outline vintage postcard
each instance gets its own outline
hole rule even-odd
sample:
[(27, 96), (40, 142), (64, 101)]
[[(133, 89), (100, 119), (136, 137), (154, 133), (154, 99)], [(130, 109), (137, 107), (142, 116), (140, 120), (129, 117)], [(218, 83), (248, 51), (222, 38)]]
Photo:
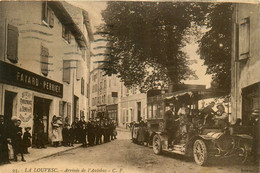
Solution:
[(81, 0), (67, 1), (29, 1), (25, 0), (11, 1), (0, 1), (0, 173), (217, 173), (260, 173), (259, 161), (260, 71), (260, 5), (258, 0), (236, 1), (209, 0), (141, 1), (87, 1)]

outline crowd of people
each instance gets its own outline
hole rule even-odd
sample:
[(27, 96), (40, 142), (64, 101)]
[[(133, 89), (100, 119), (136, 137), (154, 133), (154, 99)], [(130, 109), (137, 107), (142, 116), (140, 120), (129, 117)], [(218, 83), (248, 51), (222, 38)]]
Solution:
[[(69, 123), (69, 119), (70, 118), (66, 117), (63, 122), (62, 117), (54, 115), (51, 122), (51, 137), (50, 135), (52, 146), (55, 147), (63, 146), (67, 147), (71, 147), (75, 144), (82, 144), (83, 147), (98, 145), (100, 144), (109, 142), (117, 138), (116, 121), (111, 119), (100, 116), (94, 119), (89, 119), (89, 121), (85, 121), (85, 117), (81, 115), (80, 120), (76, 117), (72, 124)], [(0, 164), (9, 164), (11, 159), (17, 162), (19, 154), (21, 157), (21, 161), (26, 161), (23, 154), (29, 154), (28, 148), (32, 146), (32, 136), (30, 132), (31, 127), (25, 127), (24, 130), (20, 127), (21, 123), (21, 120), (17, 118), (13, 118), (12, 120), (8, 121), (5, 120), (3, 115), (0, 115)], [(46, 148), (47, 141), (46, 136), (44, 132), (45, 127), (42, 118), (35, 115), (34, 120), (34, 147), (39, 148)]]
[(54, 115), (51, 123), (52, 127), (52, 134), (51, 138), (53, 146), (55, 147), (62, 146), (62, 145), (67, 147), (72, 146), (76, 143), (81, 143), (83, 147), (91, 146), (109, 142), (112, 140), (116, 139), (117, 134), (116, 129), (116, 122), (110, 118), (103, 118), (89, 119), (89, 121), (85, 121), (85, 117), (83, 116), (80, 117), (80, 120), (76, 117), (72, 124), (69, 123), (69, 119), (67, 116), (62, 124), (61, 118), (58, 116)]

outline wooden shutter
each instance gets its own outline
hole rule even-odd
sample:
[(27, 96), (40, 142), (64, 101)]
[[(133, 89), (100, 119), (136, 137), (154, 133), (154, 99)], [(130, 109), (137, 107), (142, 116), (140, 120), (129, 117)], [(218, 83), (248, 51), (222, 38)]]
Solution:
[(54, 27), (54, 13), (50, 8), (49, 10), (49, 25), (50, 27)]
[(77, 64), (76, 72), (76, 79), (79, 80), (80, 80), (80, 79), (82, 76), (82, 66), (81, 61), (77, 61), (77, 62), (76, 66)]
[(68, 102), (67, 105), (67, 116), (70, 117), (71, 115), (71, 103)]
[(70, 83), (70, 62), (68, 61), (63, 61), (63, 81), (69, 83)]
[(59, 115), (62, 117), (64, 117), (63, 112), (63, 101), (59, 101)]
[(18, 28), (9, 24), (8, 27), (8, 32), (7, 49), (7, 57), (11, 62), (16, 63), (18, 62), (18, 37), (19, 35)]
[(41, 71), (43, 75), (47, 76), (48, 74), (48, 62), (49, 52), (48, 48), (47, 48), (43, 46), (41, 46)]
[(47, 1), (44, 1), (42, 4), (42, 21), (43, 19), (46, 23), (48, 19), (47, 20), (48, 16), (48, 12), (47, 5)]
[(247, 18), (243, 19), (240, 23), (239, 30), (239, 60), (247, 59), (249, 57), (250, 47), (250, 22), (249, 18)]
[(66, 39), (65, 38), (66, 36), (65, 33), (65, 27), (66, 26), (62, 25), (62, 38)]
[(81, 78), (81, 94), (85, 95), (84, 94), (84, 86), (85, 82), (83, 78)]

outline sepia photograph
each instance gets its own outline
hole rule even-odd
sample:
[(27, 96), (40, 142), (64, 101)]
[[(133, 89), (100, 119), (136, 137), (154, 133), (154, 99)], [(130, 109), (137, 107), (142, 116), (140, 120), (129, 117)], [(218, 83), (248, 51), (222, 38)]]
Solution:
[(35, 0), (0, 0), (0, 173), (260, 173), (260, 162), (259, 125), (260, 109), (260, 0), (254, 0), (118, 0)]

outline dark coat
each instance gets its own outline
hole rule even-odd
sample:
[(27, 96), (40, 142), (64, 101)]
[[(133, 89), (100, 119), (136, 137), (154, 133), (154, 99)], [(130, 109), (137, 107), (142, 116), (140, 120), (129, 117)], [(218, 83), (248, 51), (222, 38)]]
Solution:
[(12, 145), (15, 153), (22, 153), (23, 149), (22, 134), (22, 128), (20, 127), (15, 126), (13, 130), (12, 141)]
[(25, 145), (23, 146), (27, 148), (31, 146), (31, 134), (30, 133), (26, 131), (25, 133), (24, 131), (23, 139), (23, 143)]
[(0, 164), (5, 163), (3, 162), (7, 162), (9, 161), (8, 146), (7, 140), (8, 136), (7, 133), (7, 128), (4, 124), (0, 124)]

